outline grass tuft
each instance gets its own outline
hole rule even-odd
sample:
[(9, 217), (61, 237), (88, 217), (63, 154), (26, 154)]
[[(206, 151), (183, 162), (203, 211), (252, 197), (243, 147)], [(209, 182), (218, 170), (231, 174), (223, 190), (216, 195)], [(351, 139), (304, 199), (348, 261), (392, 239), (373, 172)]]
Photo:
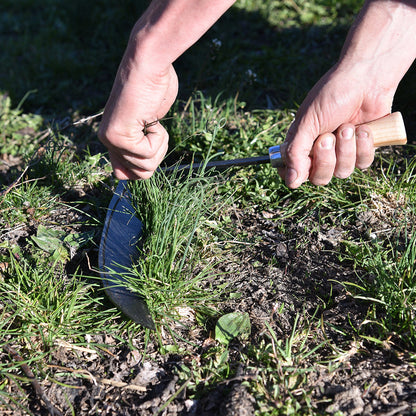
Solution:
[(353, 259), (360, 267), (366, 271), (365, 275), (361, 277), (359, 285), (349, 285), (350, 289), (356, 298), (369, 303), (369, 311), (362, 328), (363, 336), (371, 334), (372, 340), (377, 340), (377, 336), (382, 340), (386, 340), (395, 334), (395, 341), (411, 349), (416, 348), (416, 332), (414, 324), (416, 319), (416, 236), (413, 228), (410, 234), (404, 229), (396, 234), (398, 238), (369, 242), (359, 245), (348, 246), (346, 258)]
[(93, 286), (83, 283), (77, 279), (65, 280), (59, 270), (58, 265), (39, 259), (32, 264), (24, 259), (17, 260), (15, 255), (11, 255), (5, 277), (0, 282), (0, 295), (3, 302), (4, 313), (11, 317), (9, 326), (14, 336), (25, 337), (36, 351), (48, 351), (57, 339), (68, 339), (80, 341), (85, 334), (97, 329), (97, 318), (91, 314), (91, 308), (97, 308), (96, 300), (91, 296)]
[(224, 291), (224, 287), (216, 287), (214, 267), (220, 260), (210, 253), (207, 228), (212, 229), (213, 220), (220, 222), (222, 208), (229, 202), (229, 197), (222, 195), (221, 200), (216, 193), (218, 186), (218, 179), (208, 175), (202, 170), (198, 172), (187, 172), (176, 170), (168, 174), (158, 171), (147, 181), (138, 181), (131, 184), (134, 205), (138, 216), (144, 224), (140, 259), (134, 270), (135, 276), (129, 280), (132, 290), (137, 292), (145, 298), (156, 324), (160, 326), (173, 321), (178, 322), (186, 321), (186, 315), (205, 314)]

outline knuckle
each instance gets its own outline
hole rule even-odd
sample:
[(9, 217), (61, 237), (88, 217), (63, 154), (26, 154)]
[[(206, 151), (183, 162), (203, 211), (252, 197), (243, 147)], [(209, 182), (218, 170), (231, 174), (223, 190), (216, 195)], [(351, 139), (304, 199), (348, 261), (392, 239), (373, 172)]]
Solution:
[(101, 142), (107, 145), (112, 145), (116, 146), (119, 144), (120, 140), (120, 136), (117, 132), (116, 130), (106, 126), (100, 126), (99, 130), (98, 131), (98, 137)]
[(309, 159), (310, 149), (299, 149), (289, 144), (289, 145), (283, 147), (283, 157), (285, 162), (287, 166), (295, 166), (297, 167), (305, 165)]
[(143, 175), (149, 175), (149, 178), (153, 173), (158, 167), (161, 161), (160, 157), (156, 159), (148, 158), (150, 159), (141, 159), (140, 162), (139, 166), (140, 170)]

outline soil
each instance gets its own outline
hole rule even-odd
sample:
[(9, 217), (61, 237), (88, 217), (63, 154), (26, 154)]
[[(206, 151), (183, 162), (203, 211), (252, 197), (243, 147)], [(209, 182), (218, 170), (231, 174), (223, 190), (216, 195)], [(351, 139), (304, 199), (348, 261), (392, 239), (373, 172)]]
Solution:
[[(249, 367), (239, 361), (239, 352), (257, 344), (266, 331), (265, 322), (270, 322), (277, 337), (286, 339), (290, 336), (297, 314), (304, 316), (323, 315), (325, 337), (344, 350), (339, 363), (331, 372), (314, 364), (315, 369), (308, 377), (307, 389), (311, 392), (311, 405), (318, 414), (339, 415), (412, 415), (416, 408), (416, 369), (404, 351), (394, 344), (394, 339), (380, 349), (357, 339), (352, 328), (358, 328), (365, 318), (368, 305), (356, 301), (340, 282), (356, 282), (360, 272), (345, 262), (340, 262), (338, 254), (343, 237), (348, 230), (338, 225), (316, 227), (316, 219), (312, 216), (302, 222), (297, 222), (292, 219), (279, 220), (279, 212), (257, 212), (253, 209), (242, 210), (234, 208), (232, 216), (236, 230), (246, 233), (246, 243), (237, 245), (226, 261), (221, 263), (220, 270), (225, 272), (233, 292), (241, 295), (223, 302), (220, 306), (224, 312), (239, 311), (249, 313), (252, 326), (251, 337), (245, 342), (236, 341), (230, 347), (230, 366), (233, 372), (226, 382), (208, 387), (200, 384), (198, 399), (190, 399), (183, 381), (179, 382), (176, 370), (183, 365), (194, 365), (214, 342), (212, 338), (212, 324), (184, 334), (195, 346), (178, 343), (189, 353), (185, 356), (176, 354), (161, 354), (151, 342), (144, 357), (143, 335), (132, 338), (131, 349), (108, 334), (91, 336), (91, 342), (107, 345), (98, 355), (96, 350), (78, 347), (64, 342), (57, 346), (47, 364), (49, 377), (24, 385), (28, 408), (36, 415), (59, 414), (70, 415), (72, 405), (74, 414), (81, 416), (94, 415), (212, 415), (231, 416), (255, 415), (256, 403), (243, 381), (256, 379), (253, 364)], [(373, 232), (385, 230), (388, 216), (378, 216), (376, 210), (369, 210), (352, 226), (356, 232), (363, 232), (370, 224)], [(7, 238), (21, 243), (36, 231), (33, 223), (9, 233)], [(60, 224), (74, 223), (74, 213), (57, 211)], [(1, 361), (19, 360), (18, 352), (3, 350), (0, 354)], [(96, 261), (96, 247), (88, 252), (90, 264)], [(14, 415), (27, 414), (23, 411), (15, 410)], [(16, 387), (16, 395), (23, 395)], [(75, 256), (78, 266), (81, 258)], [(305, 366), (311, 364), (305, 359)]]

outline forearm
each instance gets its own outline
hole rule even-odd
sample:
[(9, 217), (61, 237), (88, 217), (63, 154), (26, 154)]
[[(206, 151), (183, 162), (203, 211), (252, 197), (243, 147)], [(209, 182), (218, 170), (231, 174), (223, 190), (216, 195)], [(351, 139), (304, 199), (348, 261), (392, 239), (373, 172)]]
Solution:
[[(340, 68), (351, 72), (351, 66), (359, 66), (365, 73), (361, 74), (367, 79), (374, 80), (375, 88), (385, 88), (391, 90), (396, 90), (398, 84), (416, 57), (416, 0), (399, 1), (381, 0), (367, 0), (350, 31), (343, 48), (339, 63)], [(377, 85), (381, 79), (383, 85)]]
[(179, 56), (199, 39), (236, 0), (153, 0), (150, 6), (138, 21), (132, 31), (127, 50), (127, 54), (134, 64), (143, 67), (151, 67), (153, 71), (157, 69), (163, 69), (176, 60)]

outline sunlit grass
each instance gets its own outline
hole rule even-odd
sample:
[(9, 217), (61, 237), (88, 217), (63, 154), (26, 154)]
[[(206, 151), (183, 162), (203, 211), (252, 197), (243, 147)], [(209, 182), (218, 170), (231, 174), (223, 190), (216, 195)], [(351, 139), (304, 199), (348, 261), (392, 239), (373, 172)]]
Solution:
[(219, 196), (217, 192), (219, 178), (204, 174), (204, 168), (196, 172), (176, 170), (166, 174), (162, 171), (156, 172), (150, 180), (131, 183), (132, 201), (138, 216), (145, 226), (140, 245), (140, 258), (134, 269), (135, 276), (128, 279), (132, 290), (143, 296), (155, 321), (158, 326), (181, 320), (181, 308), (191, 308), (194, 315), (212, 308), (224, 292), (224, 288), (216, 287), (215, 280), (216, 273), (214, 267), (221, 259), (212, 255), (207, 248), (211, 234), (206, 229), (212, 230), (212, 223), (221, 224), (221, 217), (231, 199), (225, 195)]
[[(368, 314), (360, 329), (361, 334), (368, 339), (380, 344), (390, 340), (405, 348), (413, 350), (416, 348), (416, 332), (415, 328), (416, 308), (416, 235), (412, 224), (408, 229), (404, 228), (397, 230), (392, 239), (388, 238), (384, 240), (377, 239), (359, 244), (352, 244), (347, 246), (344, 258), (354, 261), (361, 277), (359, 284), (347, 285), (356, 298), (368, 304)], [(364, 274), (359, 270), (365, 270)]]
[[(24, 259), (16, 260), (20, 255), (11, 255), (6, 271), (0, 282), (0, 294), (2, 301), (2, 313), (10, 318), (2, 322), (5, 336), (10, 330), (10, 335), (19, 338), (25, 337), (28, 343), (32, 345), (33, 351), (48, 351), (58, 339), (64, 339), (76, 342), (82, 342), (86, 333), (99, 332), (101, 327), (112, 313), (104, 310), (100, 311), (100, 300), (92, 296), (94, 286), (75, 278), (67, 281), (62, 275), (62, 265), (52, 264), (43, 258), (34, 259), (30, 262)], [(7, 326), (8, 330), (5, 329), (5, 322), (10, 322)], [(95, 309), (94, 315), (90, 312)]]

